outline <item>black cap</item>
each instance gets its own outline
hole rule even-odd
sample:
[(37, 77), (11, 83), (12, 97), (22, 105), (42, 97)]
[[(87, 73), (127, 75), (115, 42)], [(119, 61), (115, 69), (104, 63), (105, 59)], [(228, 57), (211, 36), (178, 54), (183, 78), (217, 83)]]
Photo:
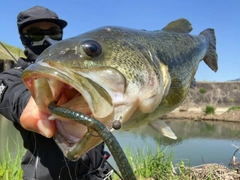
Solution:
[(20, 33), (24, 27), (30, 24), (37, 22), (51, 22), (56, 24), (60, 26), (62, 29), (67, 26), (67, 22), (65, 20), (59, 19), (56, 13), (44, 7), (39, 6), (35, 6), (31, 8), (19, 13), (17, 17), (17, 23), (19, 31)]

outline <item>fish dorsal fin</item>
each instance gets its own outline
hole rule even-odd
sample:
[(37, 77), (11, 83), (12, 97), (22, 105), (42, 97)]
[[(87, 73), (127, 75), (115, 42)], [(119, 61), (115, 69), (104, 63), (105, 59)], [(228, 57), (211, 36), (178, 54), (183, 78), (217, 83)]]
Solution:
[(186, 33), (192, 32), (190, 31), (193, 29), (191, 23), (186, 19), (182, 18), (171, 22), (166, 26), (162, 29), (162, 30), (170, 32)]

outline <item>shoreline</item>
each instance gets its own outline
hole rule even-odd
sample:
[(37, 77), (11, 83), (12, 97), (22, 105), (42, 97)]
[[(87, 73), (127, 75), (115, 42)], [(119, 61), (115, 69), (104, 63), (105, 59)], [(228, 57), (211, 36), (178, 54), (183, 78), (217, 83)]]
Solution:
[(215, 109), (215, 113), (206, 115), (204, 111), (204, 108), (198, 107), (197, 108), (193, 108), (185, 109), (178, 108), (166, 115), (161, 118), (162, 119), (187, 119), (197, 121), (207, 120), (210, 121), (219, 121), (236, 122), (240, 122), (240, 110), (232, 110), (228, 111), (229, 108), (227, 107), (219, 107)]

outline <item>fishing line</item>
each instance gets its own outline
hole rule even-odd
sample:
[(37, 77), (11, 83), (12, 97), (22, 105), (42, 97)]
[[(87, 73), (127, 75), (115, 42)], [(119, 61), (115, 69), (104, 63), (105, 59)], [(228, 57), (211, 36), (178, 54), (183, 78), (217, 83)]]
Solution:
[[(17, 63), (18, 62), (17, 59), (12, 55), (12, 53), (6, 48), (6, 46), (0, 41), (1, 46), (8, 52), (8, 53), (13, 59), (15, 61), (15, 63), (11, 64), (10, 68), (12, 68), (15, 67), (15, 63)], [(4, 66), (5, 66), (5, 63), (4, 63)], [(8, 70), (7, 68), (6, 70)], [(5, 71), (4, 69), (3, 71)], [(5, 62), (6, 60), (4, 62)], [(4, 68), (5, 69), (5, 68)]]
[[(30, 132), (33, 134), (34, 142), (34, 147), (31, 158), (30, 159), (28, 163), (26, 164), (31, 164), (30, 161), (31, 163), (34, 157), (34, 155), (37, 151), (36, 152), (37, 148), (37, 144), (35, 132)], [(35, 164), (35, 178), (36, 180), (37, 168), (37, 164), (36, 163), (38, 163), (38, 161), (36, 161)]]
[[(73, 180), (72, 177), (69, 166), (68, 164), (65, 156), (63, 156), (64, 160), (65, 163), (68, 170), (69, 176), (71, 180)], [(76, 177), (77, 177), (77, 176), (76, 175)], [(59, 176), (59, 178), (60, 178), (60, 177)]]
[(112, 169), (117, 176), (122, 180), (123, 180), (122, 176), (118, 173), (116, 169), (106, 160), (108, 159), (105, 159), (101, 152), (97, 149), (94, 149), (99, 155), (100, 156), (104, 159), (102, 160), (107, 163), (110, 167), (111, 169), (112, 167)]
[(0, 43), (2, 46), (9, 54), (13, 59), (16, 63), (17, 62), (16, 58), (12, 55), (10, 51), (5, 47), (1, 41), (0, 42)]

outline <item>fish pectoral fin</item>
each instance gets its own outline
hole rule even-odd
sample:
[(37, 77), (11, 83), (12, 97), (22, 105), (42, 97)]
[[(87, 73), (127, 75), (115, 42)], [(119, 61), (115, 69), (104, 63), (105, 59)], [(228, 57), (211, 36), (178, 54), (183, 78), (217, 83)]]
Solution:
[(186, 33), (187, 33), (191, 32), (193, 28), (192, 27), (191, 23), (186, 19), (182, 18), (178, 19), (169, 23), (169, 24), (162, 29), (162, 30), (170, 32)]
[(167, 137), (173, 139), (177, 139), (176, 135), (175, 134), (171, 129), (165, 122), (161, 120), (157, 120), (157, 121), (150, 123), (149, 124), (150, 128), (151, 127), (158, 132)]

